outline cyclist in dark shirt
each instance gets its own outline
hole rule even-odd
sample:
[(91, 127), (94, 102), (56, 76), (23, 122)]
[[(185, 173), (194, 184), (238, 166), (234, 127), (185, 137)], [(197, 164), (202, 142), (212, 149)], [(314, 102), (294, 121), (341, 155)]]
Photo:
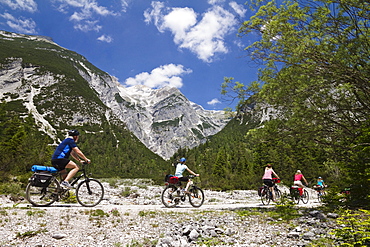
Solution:
[[(69, 159), (70, 155), (81, 163), (84, 162), (90, 163), (90, 160), (86, 158), (86, 157), (82, 152), (77, 146), (76, 142), (78, 141), (79, 136), (79, 132), (76, 130), (70, 130), (68, 133), (69, 136), (59, 144), (54, 153), (51, 160), (52, 166), (56, 168), (59, 171), (63, 171), (60, 173), (64, 174), (62, 178), (63, 180), (61, 185), (68, 188), (74, 188), (69, 184), (69, 180), (73, 178), (75, 174), (79, 171), (79, 167), (76, 163)], [(66, 168), (71, 169), (68, 174)]]

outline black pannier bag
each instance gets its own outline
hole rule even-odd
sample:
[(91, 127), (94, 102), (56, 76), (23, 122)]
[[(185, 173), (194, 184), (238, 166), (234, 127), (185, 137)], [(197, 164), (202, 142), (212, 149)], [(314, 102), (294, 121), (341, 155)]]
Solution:
[(52, 176), (53, 175), (47, 172), (41, 172), (39, 173), (35, 173), (31, 176), (30, 181), (31, 185), (37, 187), (48, 187), (51, 182)]
[(165, 177), (165, 181), (164, 179), (165, 182), (169, 182), (170, 178), (174, 176), (175, 175), (167, 174)]

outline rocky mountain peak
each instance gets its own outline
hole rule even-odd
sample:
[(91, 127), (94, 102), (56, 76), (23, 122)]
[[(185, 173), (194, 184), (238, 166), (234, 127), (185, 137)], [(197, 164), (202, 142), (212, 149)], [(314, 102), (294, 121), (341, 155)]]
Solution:
[(120, 84), (116, 78), (100, 70), (91, 64), (82, 56), (59, 46), (53, 42), (49, 38), (16, 34), (2, 31), (0, 35), (1, 46), (8, 48), (3, 50), (3, 58), (0, 62), (0, 100), (9, 102), (14, 101), (21, 101), (26, 110), (35, 117), (41, 131), (45, 132), (55, 141), (57, 131), (62, 127), (75, 126), (87, 124), (102, 125), (102, 122), (120, 121), (148, 148), (167, 160), (180, 148), (191, 148), (205, 142), (209, 136), (216, 134), (226, 125), (229, 119), (222, 111), (209, 111), (190, 101), (176, 88), (166, 87), (154, 89), (141, 85), (126, 87)]

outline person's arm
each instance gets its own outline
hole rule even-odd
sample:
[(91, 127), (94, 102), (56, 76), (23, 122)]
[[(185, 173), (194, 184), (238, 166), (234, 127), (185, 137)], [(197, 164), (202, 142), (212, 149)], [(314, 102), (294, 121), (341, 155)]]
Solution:
[(188, 168), (185, 169), (190, 173), (195, 176), (199, 176), (199, 174), (197, 174)]
[(71, 156), (76, 160), (80, 162), (81, 162), (81, 161), (77, 154), (73, 149), (71, 152)]
[(276, 178), (280, 179), (278, 175), (273, 171), (272, 171), (275, 177), (278, 177)]
[[(72, 150), (72, 156), (75, 157), (77, 156), (77, 160), (79, 160), (81, 162), (86, 161), (84, 162), (90, 163), (90, 160), (86, 158), (86, 157), (78, 147), (74, 147)], [(81, 158), (82, 160), (79, 159)]]
[(308, 186), (308, 183), (304, 176), (302, 175), (303, 180), (304, 180), (306, 185)]

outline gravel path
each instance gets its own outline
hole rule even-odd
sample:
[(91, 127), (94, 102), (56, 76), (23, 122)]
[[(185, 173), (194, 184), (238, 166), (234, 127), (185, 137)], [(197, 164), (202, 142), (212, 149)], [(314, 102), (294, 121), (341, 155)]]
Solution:
[[(121, 184), (112, 188), (108, 183), (103, 183), (106, 193), (103, 202), (96, 207), (88, 208), (75, 204), (56, 203), (48, 207), (33, 207), (27, 202), (14, 203), (7, 197), (1, 197), (0, 202), (0, 246), (49, 246), (174, 246), (225, 246), (229, 245), (238, 246), (303, 246), (326, 233), (320, 233), (305, 239), (304, 235), (311, 231), (297, 227), (306, 223), (296, 223), (296, 228), (289, 224), (272, 218), (261, 212), (275, 205), (265, 206), (261, 204), (256, 191), (237, 191), (227, 192), (205, 191), (205, 204), (199, 208), (193, 208), (188, 201), (181, 203), (177, 208), (165, 208), (160, 201), (161, 186), (142, 186), (132, 183), (129, 185)], [(315, 228), (322, 223), (319, 217), (312, 217), (306, 221), (313, 223)], [(320, 205), (311, 199), (311, 203), (303, 206), (313, 208)], [(128, 191), (128, 186), (131, 193), (126, 197), (121, 196), (123, 191)], [(277, 221), (279, 224), (270, 224)]]

